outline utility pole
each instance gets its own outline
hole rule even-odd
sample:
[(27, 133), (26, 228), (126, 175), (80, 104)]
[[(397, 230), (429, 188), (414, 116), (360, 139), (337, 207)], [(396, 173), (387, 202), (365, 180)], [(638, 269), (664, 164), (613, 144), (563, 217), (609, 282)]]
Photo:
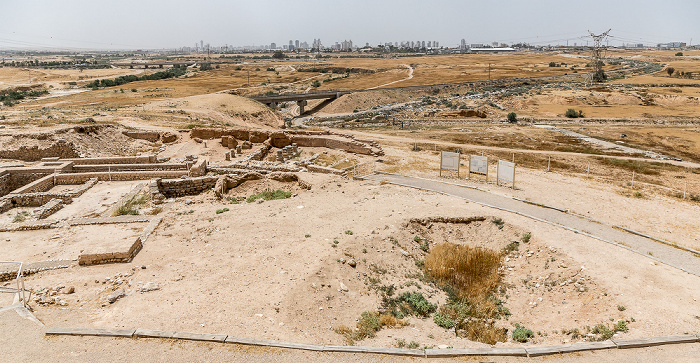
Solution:
[(490, 82), (491, 79), (491, 63), (489, 63), (488, 66), (488, 78)]
[(603, 40), (607, 39), (608, 34), (611, 30), (610, 28), (609, 30), (599, 35), (596, 35), (589, 31), (590, 36), (594, 39), (594, 43), (591, 56), (593, 64), (593, 72), (590, 77), (590, 84), (594, 81), (596, 77), (600, 77), (603, 73), (603, 65), (601, 59), (601, 53), (608, 48), (602, 45)]
[(248, 86), (250, 86), (250, 69), (247, 70), (248, 74)]

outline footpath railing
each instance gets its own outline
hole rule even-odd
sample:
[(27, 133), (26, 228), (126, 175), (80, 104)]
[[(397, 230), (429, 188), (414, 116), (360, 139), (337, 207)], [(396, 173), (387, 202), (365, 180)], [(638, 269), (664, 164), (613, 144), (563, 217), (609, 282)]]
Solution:
[(93, 336), (131, 338), (156, 338), (175, 339), (234, 344), (324, 352), (383, 354), (399, 356), (434, 358), (478, 356), (511, 356), (530, 357), (608, 349), (619, 349), (638, 348), (672, 344), (693, 343), (700, 343), (700, 334), (691, 334), (633, 339), (616, 339), (594, 342), (584, 342), (565, 345), (547, 346), (535, 346), (491, 347), (452, 349), (413, 349), (355, 346), (321, 345), (238, 337), (222, 334), (191, 333), (187, 332), (149, 330), (145, 329), (112, 329), (66, 328), (54, 327), (48, 329), (45, 334), (50, 335)]
[[(26, 295), (27, 290), (25, 289), (23, 271), (23, 262), (7, 261), (0, 261), (0, 265), (17, 265), (18, 267), (15, 278), (17, 287), (0, 286), (0, 293), (8, 293), (17, 294), (22, 305), (26, 308), (28, 308), (28, 299)], [(10, 273), (14, 272), (10, 269)]]

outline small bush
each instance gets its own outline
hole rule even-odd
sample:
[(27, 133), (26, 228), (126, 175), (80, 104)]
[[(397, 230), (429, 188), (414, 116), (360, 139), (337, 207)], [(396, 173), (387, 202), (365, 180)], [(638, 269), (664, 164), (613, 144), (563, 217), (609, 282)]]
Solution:
[(224, 209), (220, 209), (216, 210), (216, 214), (221, 214), (225, 212), (229, 211), (229, 208), (222, 208)]
[(621, 305), (618, 305), (617, 308), (619, 311), (625, 311), (626, 309), (626, 307)]
[(268, 201), (273, 200), (286, 199), (291, 197), (291, 193), (284, 191), (280, 189), (274, 190), (275, 191), (268, 189), (258, 194), (254, 194), (248, 197), (246, 200), (249, 204), (261, 198)]
[(316, 88), (321, 86), (321, 83), (317, 80), (316, 80), (312, 83), (312, 87), (315, 87)]
[(524, 243), (528, 243), (530, 241), (531, 237), (531, 233), (527, 232), (522, 235), (521, 240)]
[(581, 109), (577, 113), (576, 110), (569, 108), (565, 113), (565, 117), (570, 118), (579, 118), (584, 117)]
[(674, 55), (677, 56), (683, 56), (683, 52), (678, 52)]
[(616, 324), (614, 328), (614, 331), (618, 332), (618, 331), (622, 332), (626, 332), (630, 330), (629, 329), (625, 321), (623, 320), (619, 320)]
[(509, 112), (507, 116), (507, 120), (510, 122), (516, 122), (517, 120), (517, 116), (515, 112)]
[(17, 223), (22, 222), (26, 220), (26, 216), (28, 216), (28, 213), (26, 212), (22, 212), (20, 213), (16, 213), (16, 214), (13, 218), (13, 223)]
[(147, 200), (146, 196), (142, 195), (136, 195), (127, 201), (116, 210), (113, 214), (113, 216), (128, 215), (139, 215), (138, 206), (145, 204)]
[(344, 233), (347, 235), (353, 235), (353, 231), (349, 230), (345, 230)]
[(454, 327), (455, 326), (455, 322), (447, 316), (440, 313), (436, 313), (433, 317), (433, 320), (435, 324), (441, 327), (446, 329), (450, 329)]
[(608, 327), (603, 324), (597, 324), (590, 332), (599, 336), (598, 339), (599, 341), (606, 340), (610, 339), (614, 334), (614, 332), (608, 328)]
[(523, 343), (527, 342), (530, 338), (534, 337), (534, 334), (532, 330), (528, 329), (525, 328), (516, 323), (515, 325), (516, 329), (512, 331), (512, 336), (513, 340), (519, 342)]

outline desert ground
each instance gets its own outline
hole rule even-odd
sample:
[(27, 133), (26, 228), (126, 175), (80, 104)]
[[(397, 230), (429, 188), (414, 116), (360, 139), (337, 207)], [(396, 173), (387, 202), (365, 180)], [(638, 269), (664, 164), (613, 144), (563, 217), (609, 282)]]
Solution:
[[(52, 327), (143, 329), (205, 333), (310, 344), (426, 349), (549, 346), (700, 333), (700, 224), (696, 223), (700, 212), (700, 51), (625, 51), (606, 54), (607, 83), (589, 84), (586, 52), (570, 52), (269, 60), (245, 60), (203, 71), (191, 66), (178, 78), (129, 82), (120, 86), (85, 88), (96, 79), (149, 75), (164, 70), (115, 68), (78, 70), (0, 67), (0, 92), (38, 90), (47, 92), (0, 107), (0, 176), (71, 160), (153, 155), (154, 161), (128, 171), (138, 174), (162, 164), (188, 166), (172, 181), (215, 179), (224, 186), (253, 172), (256, 176), (231, 186), (157, 198), (147, 188), (169, 177), (112, 180), (115, 164), (95, 166), (94, 183), (46, 219), (35, 219), (37, 206), (17, 206), (0, 213), (0, 260), (54, 266), (23, 277), (34, 321), (21, 318), (11, 310), (0, 310), (0, 348), (9, 357), (55, 356), (66, 361), (123, 359), (133, 361), (155, 356), (172, 361), (409, 360), (400, 357), (312, 352), (171, 340), (43, 336)], [(519, 205), (544, 205), (613, 230), (627, 229), (645, 235), (649, 243), (688, 258), (680, 264), (622, 241), (605, 241), (585, 231), (456, 196), (402, 186), (381, 179), (379, 172), (396, 174), (509, 198)], [(568, 361), (694, 361), (700, 347), (695, 343), (627, 350), (614, 349), (537, 358), (487, 357), (495, 361), (545, 360)], [(357, 91), (327, 102), (311, 101), (302, 115), (294, 102), (271, 108), (246, 96), (313, 92), (328, 90)], [(116, 249), (139, 236), (155, 222), (154, 229), (128, 261), (93, 264), (78, 263), (87, 251)], [(281, 162), (275, 140), (280, 135), (329, 135), (336, 143), (304, 146)], [(221, 135), (239, 135), (240, 130), (278, 135), (251, 141), (239, 154)], [(514, 185), (496, 183), (498, 160), (516, 162)], [(440, 170), (440, 152), (460, 152), (461, 174)], [(466, 175), (470, 155), (487, 156), (489, 175)], [(75, 192), (81, 183), (59, 184), (41, 192), (58, 195)], [(207, 173), (189, 178), (190, 168), (206, 160)], [(14, 294), (0, 294), (0, 309), (13, 303)], [(668, 67), (695, 74), (687, 78), (667, 74)], [(19, 189), (58, 170), (23, 180)], [(338, 147), (340, 139), (367, 151)], [(16, 285), (14, 277), (0, 282), (6, 289)], [(29, 228), (44, 221), (51, 222), (50, 228)], [(518, 342), (516, 331), (531, 333)], [(258, 150), (265, 150), (260, 160), (251, 159)], [(279, 199), (264, 195), (279, 190)], [(12, 198), (14, 187), (0, 198)], [(580, 114), (567, 118), (569, 108)]]

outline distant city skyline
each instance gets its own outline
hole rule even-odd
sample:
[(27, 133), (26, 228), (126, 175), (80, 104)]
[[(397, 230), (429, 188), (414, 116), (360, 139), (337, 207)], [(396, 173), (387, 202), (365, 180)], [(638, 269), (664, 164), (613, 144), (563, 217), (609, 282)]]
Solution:
[(547, 0), (518, 1), (514, 0), (487, 1), (449, 0), (420, 1), (410, 0), (357, 0), (340, 3), (315, 0), (277, 1), (271, 0), (249, 1), (196, 1), (170, 0), (102, 2), (79, 0), (0, 0), (2, 11), (0, 26), (0, 49), (73, 50), (106, 49), (174, 49), (193, 46), (202, 42), (218, 47), (270, 46), (272, 42), (281, 47), (293, 39), (295, 49), (305, 42), (309, 47), (320, 39), (324, 47), (351, 40), (356, 46), (415, 41), (436, 42), (445, 47), (460, 47), (462, 38), (469, 44), (503, 44), (526, 43), (534, 45), (586, 44), (588, 29), (598, 34), (612, 28), (609, 45), (636, 44), (641, 43), (648, 46), (669, 42), (700, 43), (700, 28), (695, 18), (700, 7), (696, 0), (670, 0), (660, 3), (647, 0), (570, 2)]

